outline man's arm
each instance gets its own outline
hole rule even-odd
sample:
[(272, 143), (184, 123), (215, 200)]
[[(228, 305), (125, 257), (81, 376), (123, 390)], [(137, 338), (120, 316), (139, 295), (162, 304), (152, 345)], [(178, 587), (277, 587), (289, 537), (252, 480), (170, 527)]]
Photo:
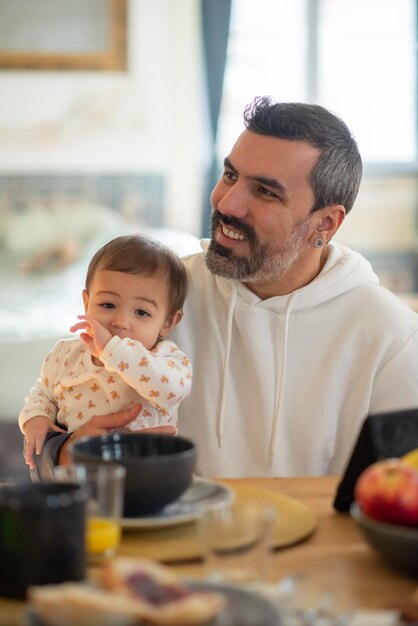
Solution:
[(102, 435), (114, 430), (122, 429), (137, 416), (141, 406), (136, 404), (135, 406), (127, 410), (105, 415), (94, 416), (87, 422), (81, 426), (71, 434), (50, 432), (45, 440), (41, 453), (39, 455), (35, 454), (33, 459), (35, 467), (31, 472), (31, 477), (34, 482), (53, 480), (53, 468), (57, 465), (66, 464), (70, 462), (68, 450), (69, 445), (81, 437)]
[(41, 452), (39, 455), (35, 454), (33, 458), (35, 468), (30, 470), (31, 478), (33, 482), (38, 482), (53, 480), (53, 468), (59, 464), (59, 456), (61, 449), (65, 442), (69, 439), (70, 435), (68, 433), (48, 432)]

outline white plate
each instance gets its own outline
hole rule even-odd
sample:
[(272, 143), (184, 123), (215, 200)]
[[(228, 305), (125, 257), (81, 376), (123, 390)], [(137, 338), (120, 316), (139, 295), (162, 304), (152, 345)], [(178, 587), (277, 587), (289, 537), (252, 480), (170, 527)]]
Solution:
[(223, 484), (206, 479), (200, 478), (195, 478), (192, 484), (179, 499), (165, 507), (162, 511), (157, 514), (135, 518), (123, 518), (121, 526), (125, 529), (145, 529), (172, 526), (189, 522), (197, 519), (206, 508), (212, 506), (233, 501), (235, 497), (234, 491), (230, 488)]
[(227, 597), (227, 606), (215, 619), (208, 622), (206, 626), (284, 626), (278, 608), (266, 597), (256, 592), (237, 587), (207, 582), (193, 581), (189, 581), (189, 586), (195, 589), (218, 592)]

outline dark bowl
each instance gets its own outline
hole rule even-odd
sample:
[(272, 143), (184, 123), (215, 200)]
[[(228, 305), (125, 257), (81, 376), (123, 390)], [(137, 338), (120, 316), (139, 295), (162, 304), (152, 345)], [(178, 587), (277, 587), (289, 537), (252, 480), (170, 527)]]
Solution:
[(124, 503), (124, 517), (137, 517), (157, 513), (170, 503), (179, 498), (191, 483), (195, 466), (197, 453), (196, 444), (188, 439), (161, 434), (121, 433), (113, 433), (101, 436), (81, 438), (72, 444), (69, 451), (74, 463), (93, 464), (104, 463), (116, 463), (126, 468)]
[(350, 512), (370, 545), (375, 549), (386, 563), (391, 567), (410, 576), (418, 577), (418, 528), (383, 522), (371, 518), (364, 514), (356, 502), (351, 505)]

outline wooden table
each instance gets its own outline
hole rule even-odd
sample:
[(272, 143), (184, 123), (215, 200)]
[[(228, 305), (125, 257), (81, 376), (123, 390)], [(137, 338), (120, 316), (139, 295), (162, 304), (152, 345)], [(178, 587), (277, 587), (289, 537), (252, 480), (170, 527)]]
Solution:
[[(312, 508), (318, 517), (318, 528), (312, 536), (299, 544), (275, 551), (270, 575), (271, 583), (295, 573), (304, 572), (318, 579), (322, 585), (337, 584), (351, 591), (358, 605), (365, 608), (387, 608), (390, 597), (408, 597), (418, 585), (418, 581), (399, 574), (387, 567), (365, 541), (350, 515), (334, 513), (332, 502), (338, 480), (335, 476), (314, 478), (241, 479), (223, 481), (232, 486), (236, 484), (245, 484), (273, 490), (298, 500)], [(20, 619), (24, 608), (24, 603), (0, 600), (0, 626), (21, 625)], [(170, 565), (179, 575), (192, 576), (202, 576), (203, 568), (201, 561)]]
[[(418, 586), (418, 581), (398, 573), (386, 566), (365, 540), (351, 517), (347, 514), (336, 513), (331, 505), (339, 478), (334, 477), (245, 479), (223, 481), (232, 486), (236, 483), (241, 483), (269, 489), (301, 501), (311, 507), (318, 516), (318, 528), (312, 536), (299, 544), (278, 550), (274, 554), (270, 577), (272, 581), (278, 581), (285, 577), (295, 573), (304, 572), (318, 579), (322, 585), (340, 585), (351, 591), (358, 606), (366, 608), (387, 608), (390, 597), (408, 597)], [(202, 571), (202, 564), (180, 564), (174, 568), (182, 575), (199, 575)]]

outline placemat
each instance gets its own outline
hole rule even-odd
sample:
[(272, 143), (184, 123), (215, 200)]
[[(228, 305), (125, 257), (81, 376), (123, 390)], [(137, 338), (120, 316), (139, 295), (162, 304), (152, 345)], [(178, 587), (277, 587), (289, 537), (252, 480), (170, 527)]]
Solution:
[[(139, 530), (124, 530), (121, 545), (118, 551), (118, 555), (131, 556), (158, 560), (163, 562), (186, 561), (198, 559), (202, 556), (197, 536), (197, 522), (192, 522), (187, 524), (166, 528)], [(282, 548), (294, 544), (306, 538), (313, 533), (317, 525), (317, 519), (313, 511), (304, 504), (289, 497), (267, 489), (263, 489), (251, 486), (239, 485), (232, 487), (238, 499), (260, 500), (276, 507), (278, 511), (277, 522), (274, 540), (274, 548)]]

